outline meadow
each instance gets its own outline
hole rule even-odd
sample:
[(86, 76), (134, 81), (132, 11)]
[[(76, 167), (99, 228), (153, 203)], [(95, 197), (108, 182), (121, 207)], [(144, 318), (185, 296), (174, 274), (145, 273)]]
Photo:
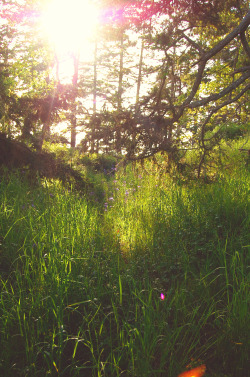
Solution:
[(227, 172), (222, 172), (210, 183), (183, 179), (160, 172), (153, 163), (148, 162), (145, 168), (128, 166), (126, 170), (103, 172), (97, 175), (92, 189), (85, 193), (64, 186), (57, 180), (43, 180), (31, 185), (23, 172), (3, 172), (0, 179), (0, 375), (4, 377), (89, 376), (177, 377), (188, 366), (207, 365), (205, 377), (248, 377), (249, 323), (248, 308), (249, 273), (248, 269), (250, 241), (249, 236), (249, 192), (250, 188), (249, 171), (243, 167)]

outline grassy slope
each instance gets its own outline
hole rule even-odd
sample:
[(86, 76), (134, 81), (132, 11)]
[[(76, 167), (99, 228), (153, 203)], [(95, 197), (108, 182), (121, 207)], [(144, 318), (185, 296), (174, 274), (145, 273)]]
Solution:
[[(108, 182), (104, 178), (100, 185), (105, 187), (104, 201), (89, 200), (63, 188), (56, 182), (32, 188), (15, 173), (10, 178), (2, 177), (0, 183), (0, 258), (1, 288), (0, 315), (0, 374), (5, 377), (20, 376), (161, 376), (176, 377), (192, 361), (207, 364), (207, 376), (247, 376), (247, 353), (249, 326), (247, 315), (247, 252), (249, 248), (249, 177), (245, 171), (229, 175), (212, 184), (179, 184), (149, 168), (148, 172), (135, 172), (121, 173)], [(161, 301), (161, 293), (166, 296)]]

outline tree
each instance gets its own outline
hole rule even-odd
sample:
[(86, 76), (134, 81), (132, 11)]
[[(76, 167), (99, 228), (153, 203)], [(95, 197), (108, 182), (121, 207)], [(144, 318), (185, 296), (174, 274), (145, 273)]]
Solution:
[(1, 120), (3, 131), (5, 131), (4, 120), (6, 118), (9, 129), (9, 135), (14, 134), (19, 135), (20, 139), (30, 142), (36, 142), (36, 145), (42, 147), (43, 140), (48, 129), (49, 125), (50, 114), (54, 105), (54, 82), (49, 78), (51, 61), (51, 55), (45, 43), (42, 39), (37, 39), (36, 29), (37, 29), (36, 17), (37, 13), (37, 4), (33, 2), (14, 2), (4, 1), (1, 11), (2, 23), (1, 36), (3, 41), (5, 41), (5, 48), (1, 48), (2, 62), (7, 78), (4, 84), (8, 83), (9, 90), (5, 91), (5, 95), (2, 98), (4, 103), (5, 113)]
[[(156, 84), (152, 88), (137, 104), (140, 109), (140, 113), (134, 111), (132, 106), (120, 116), (121, 136), (121, 144), (126, 151), (127, 159), (134, 160), (152, 156), (159, 152), (166, 152), (171, 160), (178, 158), (179, 152), (192, 146), (200, 150), (201, 158), (198, 170), (199, 176), (201, 166), (206, 156), (218, 141), (215, 137), (212, 141), (206, 139), (207, 128), (211, 134), (213, 127), (213, 121), (217, 118), (214, 126), (218, 127), (218, 121), (224, 112), (239, 106), (242, 110), (246, 104), (246, 94), (249, 87), (247, 81), (250, 75), (249, 62), (249, 50), (247, 30), (250, 22), (250, 12), (240, 21), (241, 16), (247, 9), (246, 2), (227, 1), (223, 6), (219, 1), (207, 2), (196, 1), (190, 2), (182, 1), (168, 2), (160, 1), (156, 3), (140, 2), (145, 12), (138, 12), (139, 16), (146, 24), (144, 31), (147, 35), (148, 46), (155, 51), (155, 55), (163, 53), (160, 58)], [(115, 138), (116, 126), (109, 133), (109, 141)], [(129, 13), (129, 4), (125, 12)], [(147, 22), (151, 16), (151, 23)]]
[[(58, 72), (58, 61), (43, 41), (32, 36), (35, 19), (29, 16), (39, 7), (39, 1), (23, 2), (5, 0), (5, 24), (1, 26), (0, 45), (0, 84), (2, 88), (0, 109), (2, 127), (9, 126), (9, 132), (27, 140), (36, 138), (40, 150), (52, 124), (68, 119), (72, 148), (76, 145), (77, 130), (81, 126), (85, 136), (82, 144), (84, 151), (102, 151), (125, 154), (127, 160), (143, 159), (159, 152), (166, 153), (170, 162), (177, 160), (190, 148), (197, 150), (201, 160), (197, 169), (200, 176), (202, 166), (210, 152), (220, 141), (225, 129), (225, 122), (246, 122), (248, 102), (247, 96), (249, 73), (249, 21), (248, 4), (246, 0), (206, 1), (196, 0), (120, 1), (98, 0), (103, 22), (93, 44), (93, 62), (83, 62), (76, 52), (71, 57), (75, 70), (70, 84), (61, 84)], [(13, 17), (17, 17), (18, 21), (13, 35)], [(57, 65), (57, 75), (52, 74), (53, 64)], [(16, 50), (11, 50), (14, 41)]]
[[(127, 33), (129, 29), (129, 25), (123, 16), (123, 12), (118, 6), (113, 9), (107, 10), (103, 17), (105, 21), (99, 31), (96, 41), (96, 45), (94, 57), (93, 102), (93, 113), (90, 119), (89, 125), (84, 129), (87, 133), (82, 143), (82, 148), (86, 151), (88, 150), (95, 151), (94, 144), (103, 150), (111, 149), (121, 154), (122, 145), (121, 140), (121, 135), (123, 131), (122, 123), (124, 119), (124, 104), (127, 100), (126, 95), (131, 86), (130, 80), (131, 72), (130, 64), (131, 57), (128, 53), (128, 49), (133, 45)], [(101, 109), (97, 104), (101, 98), (103, 104)], [(97, 47), (97, 40), (98, 42), (98, 50)]]
[(14, 54), (14, 46), (10, 47), (11, 41), (15, 38), (17, 33), (13, 23), (8, 22), (13, 16), (12, 9), (8, 7), (10, 5), (8, 1), (4, 1), (1, 6), (0, 13), (0, 123), (2, 126), (2, 131), (9, 135), (11, 134), (10, 120), (9, 115), (9, 99), (15, 91), (16, 84), (13, 77), (11, 75), (11, 66)]

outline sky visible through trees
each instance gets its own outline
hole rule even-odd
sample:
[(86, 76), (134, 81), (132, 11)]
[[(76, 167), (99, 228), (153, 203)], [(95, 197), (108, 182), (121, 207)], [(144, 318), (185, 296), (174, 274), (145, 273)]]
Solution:
[(243, 133), (246, 127), (249, 104), (247, 93), (249, 89), (250, 65), (249, 29), (250, 17), (248, 2), (244, 0), (210, 1), (163, 0), (153, 1), (104, 0), (63, 2), (44, 0), (17, 1), (1, 0), (0, 47), (0, 83), (1, 89), (0, 122), (1, 130), (11, 136), (32, 144), (38, 149), (42, 150), (44, 140), (48, 140), (52, 135), (68, 141), (73, 149), (78, 143), (83, 152), (105, 152), (122, 154), (128, 160), (148, 157), (160, 152), (166, 153), (169, 159), (176, 160), (190, 148), (198, 149), (202, 163), (211, 150), (219, 144), (225, 127), (240, 127)]

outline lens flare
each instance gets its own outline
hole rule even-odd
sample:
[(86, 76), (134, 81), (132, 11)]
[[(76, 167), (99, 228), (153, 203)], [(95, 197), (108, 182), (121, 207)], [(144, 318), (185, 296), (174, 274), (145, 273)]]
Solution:
[(192, 369), (188, 371), (186, 371), (178, 375), (178, 377), (202, 377), (204, 374), (206, 370), (206, 366), (204, 364), (200, 366)]

